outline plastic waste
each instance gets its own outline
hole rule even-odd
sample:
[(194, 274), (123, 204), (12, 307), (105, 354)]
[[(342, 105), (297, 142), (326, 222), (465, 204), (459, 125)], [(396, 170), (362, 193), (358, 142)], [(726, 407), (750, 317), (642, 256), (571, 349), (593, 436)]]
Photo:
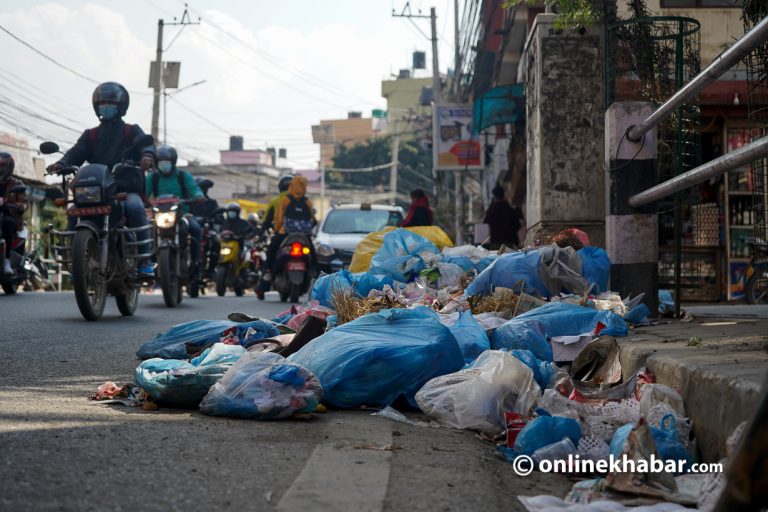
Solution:
[[(370, 268), (372, 258), (382, 246), (383, 240), (386, 234), (398, 228), (388, 227), (383, 230), (369, 234), (356, 246), (349, 268), (349, 272), (367, 272)], [(442, 249), (448, 247), (452, 247), (453, 243), (450, 238), (443, 230), (436, 226), (421, 226), (417, 227), (405, 228), (406, 230), (425, 238), (432, 242), (437, 248)]]
[(550, 296), (556, 295), (564, 291), (572, 293), (581, 294), (587, 290), (589, 283), (581, 274), (582, 268), (581, 259), (572, 247), (559, 247), (553, 244), (541, 248), (540, 275), (547, 287)]
[[(687, 471), (691, 464), (691, 457), (687, 450), (679, 440), (679, 434), (676, 428), (675, 420), (673, 415), (669, 414), (663, 419), (661, 428), (649, 427), (656, 450), (656, 452), (661, 460), (668, 461), (684, 461), (684, 467), (682, 473)], [(627, 448), (627, 441), (631, 432), (639, 426), (632, 422), (617, 429), (610, 443), (610, 451), (615, 459), (619, 459)], [(674, 472), (678, 474), (682, 472)]]
[(529, 350), (524, 350), (516, 349), (510, 351), (511, 354), (525, 364), (532, 370), (535, 380), (542, 390), (551, 387), (553, 377), (561, 371), (554, 363), (540, 360)]
[(592, 292), (600, 293), (608, 291), (608, 287), (610, 275), (610, 269), (611, 263), (606, 251), (601, 248), (592, 246), (588, 246), (576, 251), (581, 259), (582, 268), (581, 273), (589, 284), (595, 283), (598, 288)]
[(540, 394), (540, 389), (534, 380), (530, 369), (507, 352), (489, 350), (483, 353), (470, 365), (461, 371), (432, 379), (423, 386), (416, 395), (416, 402), (421, 410), (430, 417), (447, 426), (463, 429), (473, 429), (492, 434), (502, 431), (506, 428), (505, 412), (515, 412), (526, 416)]
[(650, 313), (648, 306), (643, 303), (634, 307), (628, 312), (624, 316), (625, 321), (636, 325), (641, 324), (648, 322)]
[(352, 273), (345, 269), (338, 272), (320, 277), (313, 286), (310, 295), (310, 300), (317, 300), (320, 305), (330, 308), (334, 308), (333, 301), (333, 294), (338, 290), (353, 290), (355, 294), (361, 297), (367, 297), (370, 291), (374, 289), (381, 290), (387, 285), (394, 286), (394, 281), (388, 276), (376, 275), (366, 272)]
[(465, 366), (460, 347), (450, 330), (439, 322), (437, 314), (424, 307), (410, 309), (391, 309), (364, 316), (336, 328), (313, 340), (288, 359), (307, 368), (315, 374), (323, 385), (325, 402), (338, 407), (350, 408), (365, 405), (389, 405), (402, 394), (409, 399), (429, 380), (437, 376), (453, 372)]
[(640, 395), (639, 408), (640, 406), (640, 415), (647, 418), (653, 406), (661, 403), (666, 404), (680, 416), (685, 418), (685, 405), (682, 397), (677, 391), (666, 385), (654, 383), (650, 383), (643, 386)]
[(442, 262), (448, 264), (453, 264), (458, 266), (465, 272), (469, 272), (475, 269), (475, 263), (469, 258), (465, 256), (444, 256)]
[(577, 445), (581, 436), (581, 428), (579, 424), (575, 419), (555, 416), (539, 416), (531, 421), (518, 435), (515, 444), (514, 450), (516, 454), (530, 456), (537, 450), (557, 442), (567, 437), (574, 445)]
[(227, 320), (197, 320), (176, 325), (166, 332), (160, 334), (154, 339), (143, 344), (136, 353), (139, 358), (144, 359), (157, 357), (167, 359), (185, 359), (220, 341), (221, 337), (227, 330), (235, 328), (235, 333), (242, 345), (249, 340), (244, 337), (249, 328), (253, 329), (250, 339), (266, 339), (279, 334), (278, 329), (271, 323), (262, 320), (240, 323)]
[(541, 252), (538, 248), (527, 251), (514, 252), (501, 255), (479, 274), (466, 290), (466, 295), (485, 295), (491, 293), (495, 287), (515, 288), (521, 280), (524, 284), (523, 290), (527, 293), (549, 297), (549, 290), (540, 273)]
[(297, 413), (310, 413), (315, 411), (322, 397), (322, 387), (316, 377), (307, 369), (288, 361), (277, 353), (247, 352), (235, 365), (231, 367), (220, 381), (212, 386), (200, 404), (201, 413), (208, 415), (258, 419), (266, 420), (287, 418)]
[(425, 258), (431, 257), (436, 261), (439, 254), (438, 248), (426, 238), (404, 229), (397, 229), (386, 234), (381, 247), (372, 258), (370, 272), (374, 274), (385, 275), (397, 281), (406, 283), (414, 279), (420, 271), (428, 267)]
[(196, 407), (211, 387), (224, 376), (225, 372), (237, 362), (247, 351), (241, 346), (218, 343), (204, 351), (201, 355), (188, 361), (182, 360), (152, 358), (143, 362), (136, 368), (134, 375), (136, 384), (145, 390), (157, 404), (181, 407)]
[(485, 331), (475, 319), (470, 311), (459, 312), (457, 321), (449, 328), (456, 339), (461, 349), (465, 362), (469, 363), (473, 361), (486, 350), (490, 350), (490, 342)]
[(444, 261), (453, 258), (466, 258), (473, 263), (472, 268), (474, 264), (488, 257), (492, 256), (492, 253), (482, 247), (474, 245), (465, 245), (461, 246), (443, 248)]
[(420, 421), (411, 420), (407, 418), (404, 414), (390, 406), (384, 408), (370, 415), (375, 416), (386, 418), (395, 421), (413, 426), (424, 427), (437, 426)]
[(466, 275), (466, 271), (456, 264), (440, 262), (437, 266), (439, 274), (438, 285), (438, 289), (449, 288), (457, 288), (460, 283), (460, 279)]
[(545, 460), (555, 462), (553, 461), (567, 460), (570, 455), (574, 455), (577, 453), (577, 449), (573, 442), (567, 436), (566, 438), (538, 449), (531, 455), (531, 457), (536, 465)]
[(491, 341), (492, 348), (497, 350), (528, 349), (538, 358), (547, 361), (553, 361), (552, 349), (547, 339), (551, 337), (579, 335), (586, 332), (594, 332), (600, 323), (604, 326), (599, 334), (615, 336), (626, 336), (628, 332), (627, 325), (621, 317), (610, 311), (600, 311), (573, 304), (557, 302), (546, 304), (516, 317), (507, 322), (495, 331)]
[(671, 290), (661, 289), (658, 292), (659, 313), (663, 315), (669, 314), (674, 312), (675, 308), (675, 303), (673, 295)]

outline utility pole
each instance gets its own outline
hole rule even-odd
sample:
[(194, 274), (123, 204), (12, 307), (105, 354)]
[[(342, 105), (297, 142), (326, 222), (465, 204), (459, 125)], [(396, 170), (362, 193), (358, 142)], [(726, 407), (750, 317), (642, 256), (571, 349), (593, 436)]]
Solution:
[(397, 189), (399, 157), (399, 144), (400, 142), (399, 125), (400, 120), (396, 118), (395, 123), (394, 136), (392, 152), (392, 161), (390, 171), (390, 185), (391, 201), (394, 206), (397, 200)]
[[(456, 245), (463, 245), (464, 241), (464, 232), (465, 216), (463, 196), (464, 182), (464, 175), (462, 171), (455, 171), (454, 175), (455, 183), (455, 218), (456, 240)], [(459, 75), (461, 63), (461, 58), (459, 42), (459, 4), (458, 0), (454, 0), (454, 35), (455, 41), (454, 68), (454, 81)], [(455, 90), (458, 96), (458, 86)]]
[[(156, 59), (153, 64), (154, 68), (154, 80), (151, 85), (153, 89), (153, 101), (151, 131), (153, 137), (157, 142), (159, 135), (160, 99), (164, 92), (164, 70), (162, 57), (163, 55), (163, 32), (165, 26), (181, 26), (183, 31), (184, 26), (189, 25), (200, 25), (200, 17), (197, 22), (192, 22), (189, 14), (187, 5), (185, 2), (185, 9), (179, 22), (177, 22), (175, 16), (172, 23), (166, 22), (162, 19), (158, 19), (158, 30), (156, 52)], [(175, 39), (171, 41), (172, 45)]]

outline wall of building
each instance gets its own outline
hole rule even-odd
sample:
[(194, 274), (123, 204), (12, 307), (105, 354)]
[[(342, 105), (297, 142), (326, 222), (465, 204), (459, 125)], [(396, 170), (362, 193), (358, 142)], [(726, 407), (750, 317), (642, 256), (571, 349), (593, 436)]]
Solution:
[(320, 144), (320, 150), (321, 164), (326, 167), (333, 167), (333, 158), (335, 151), (337, 145), (345, 145), (349, 146), (366, 142), (375, 136), (373, 129), (373, 120), (370, 118), (350, 118), (352, 119), (321, 120), (320, 125), (332, 125), (335, 139), (335, 144)]
[(223, 165), (272, 165), (272, 155), (263, 150), (220, 150), (220, 163)]
[(387, 101), (387, 111), (388, 115), (387, 134), (392, 135), (396, 128), (395, 120), (398, 120), (397, 130), (403, 138), (411, 139), (422, 138), (426, 135), (417, 130), (431, 123), (431, 106), (423, 106), (419, 104), (423, 87), (432, 87), (432, 77), (426, 78), (407, 78), (382, 81), (382, 95)]

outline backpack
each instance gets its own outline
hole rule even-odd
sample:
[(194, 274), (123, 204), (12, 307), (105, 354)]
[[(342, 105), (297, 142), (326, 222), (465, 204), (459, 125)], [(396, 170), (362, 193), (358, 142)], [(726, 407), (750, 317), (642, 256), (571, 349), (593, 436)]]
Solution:
[[(154, 197), (158, 197), (159, 184), (160, 176), (159, 172), (154, 172), (151, 176), (152, 184), (152, 188), (151, 193)], [(187, 191), (184, 176), (185, 171), (177, 171), (177, 177), (181, 190), (182, 198), (185, 199), (187, 198)]]
[(312, 213), (310, 210), (305, 198), (297, 199), (289, 194), (288, 196), (289, 202), (285, 209), (283, 217), (283, 223), (286, 233), (293, 233), (298, 232), (307, 234), (311, 234), (313, 226)]

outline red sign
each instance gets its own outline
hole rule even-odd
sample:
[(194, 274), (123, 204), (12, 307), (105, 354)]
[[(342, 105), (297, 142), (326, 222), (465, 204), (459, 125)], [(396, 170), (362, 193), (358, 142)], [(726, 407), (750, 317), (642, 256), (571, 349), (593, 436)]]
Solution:
[(98, 206), (94, 207), (71, 208), (67, 209), (67, 215), (70, 216), (82, 217), (84, 216), (105, 215), (111, 212), (111, 206)]

